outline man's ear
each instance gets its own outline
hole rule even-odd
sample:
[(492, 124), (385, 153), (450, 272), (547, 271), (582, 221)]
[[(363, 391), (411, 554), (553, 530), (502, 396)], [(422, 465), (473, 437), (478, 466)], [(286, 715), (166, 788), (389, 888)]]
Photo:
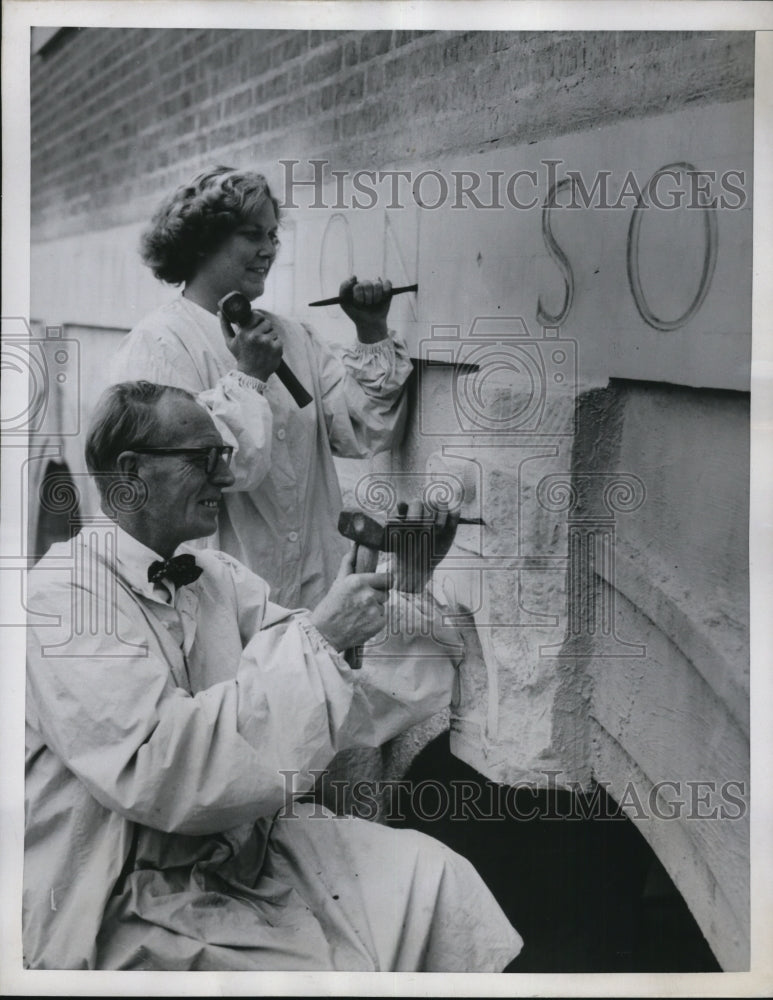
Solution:
[(115, 461), (115, 473), (103, 496), (103, 511), (118, 522), (120, 515), (133, 514), (143, 508), (148, 498), (148, 487), (139, 472), (142, 457), (136, 452), (127, 450), (118, 455)]
[(139, 462), (139, 457), (137, 453), (130, 450), (126, 450), (118, 455), (116, 459), (116, 469), (122, 473), (136, 475)]

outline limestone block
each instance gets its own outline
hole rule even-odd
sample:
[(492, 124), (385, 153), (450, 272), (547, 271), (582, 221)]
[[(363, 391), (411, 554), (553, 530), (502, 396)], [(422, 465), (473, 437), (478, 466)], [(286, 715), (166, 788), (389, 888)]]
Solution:
[[(574, 385), (562, 391), (514, 383), (512, 363), (490, 371), (460, 373), (450, 368), (424, 371), (421, 434), (409, 440), (410, 447), (401, 457), (398, 484), (403, 490), (402, 499), (408, 499), (424, 483), (431, 487), (434, 477), (450, 473), (464, 484), (462, 514), (482, 518), (484, 524), (459, 527), (455, 546), (436, 573), (435, 589), (464, 635), (465, 653), (458, 701), (452, 706), (451, 750), (489, 778), (511, 784), (525, 779), (544, 786), (550, 780), (566, 783), (588, 780), (582, 681), (571, 658), (556, 658), (567, 626), (567, 512), (550, 510), (543, 501), (540, 484), (551, 476), (570, 476), (575, 414)], [(478, 426), (471, 429), (472, 401), (478, 406)]]
[[(685, 899), (722, 968), (726, 971), (743, 971), (749, 969), (749, 915), (748, 902), (738, 910), (738, 891), (733, 902), (727, 896), (727, 883), (721, 883), (691, 836), (691, 823), (660, 819), (649, 808), (656, 782), (644, 772), (633, 757), (602, 727), (591, 719), (590, 728), (594, 757), (594, 769), (605, 776), (604, 783), (611, 795), (619, 802), (628, 802), (625, 811), (648, 841)], [(734, 807), (735, 812), (729, 817), (701, 821), (705, 830), (710, 823), (723, 826), (725, 830), (739, 825), (739, 820), (733, 817), (740, 807)], [(741, 894), (748, 891), (748, 861), (736, 859), (738, 875), (742, 881)], [(660, 807), (664, 812), (669, 808), (661, 798)], [(746, 828), (745, 820), (740, 820), (740, 826)], [(713, 807), (718, 808), (715, 794)]]
[[(597, 561), (579, 601), (588, 622), (602, 608), (609, 628), (587, 634), (582, 670), (587, 674), (593, 774), (607, 784), (649, 841), (687, 902), (724, 969), (743, 969), (749, 961), (749, 688), (747, 528), (748, 492), (748, 397), (740, 393), (703, 392), (675, 387), (619, 383), (582, 401), (582, 430), (575, 447), (575, 468), (590, 465), (600, 439), (607, 441), (602, 465), (636, 477), (645, 494), (637, 511), (615, 520), (611, 559)], [(600, 512), (598, 481), (584, 498), (586, 515)], [(630, 656), (618, 656), (609, 646), (609, 635), (629, 645)]]

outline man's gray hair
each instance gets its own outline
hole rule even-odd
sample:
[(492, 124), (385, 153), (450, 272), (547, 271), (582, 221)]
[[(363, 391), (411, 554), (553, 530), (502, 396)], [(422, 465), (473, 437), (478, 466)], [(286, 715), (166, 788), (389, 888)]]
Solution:
[(104, 501), (110, 478), (108, 474), (117, 472), (116, 462), (119, 455), (126, 450), (151, 445), (158, 430), (156, 411), (158, 403), (167, 394), (195, 401), (195, 396), (183, 389), (140, 380), (118, 383), (108, 388), (99, 399), (91, 424), (85, 447), (85, 457), (88, 470), (94, 478)]

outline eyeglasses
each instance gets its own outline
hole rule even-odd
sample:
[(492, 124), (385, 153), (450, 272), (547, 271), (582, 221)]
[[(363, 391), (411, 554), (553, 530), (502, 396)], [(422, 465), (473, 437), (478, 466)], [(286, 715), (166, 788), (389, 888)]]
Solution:
[(227, 468), (229, 467), (234, 449), (232, 446), (222, 445), (205, 448), (168, 448), (156, 447), (136, 448), (130, 449), (139, 454), (180, 455), (203, 458), (204, 462), (202, 466), (207, 476), (212, 476), (222, 460)]

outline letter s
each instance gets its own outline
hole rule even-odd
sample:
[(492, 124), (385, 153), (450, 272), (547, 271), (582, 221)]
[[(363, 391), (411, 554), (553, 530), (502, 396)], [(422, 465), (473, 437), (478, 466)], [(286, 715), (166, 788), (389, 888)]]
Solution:
[(542, 210), (542, 231), (545, 244), (550, 255), (554, 260), (563, 274), (565, 285), (564, 300), (560, 312), (554, 315), (547, 312), (543, 306), (541, 295), (538, 299), (536, 317), (538, 322), (544, 326), (559, 326), (564, 322), (572, 306), (574, 291), (574, 281), (572, 269), (567, 256), (557, 242), (552, 232), (550, 220), (550, 209), (555, 206), (557, 194), (564, 188), (572, 184), (571, 179), (567, 177), (551, 186)]

